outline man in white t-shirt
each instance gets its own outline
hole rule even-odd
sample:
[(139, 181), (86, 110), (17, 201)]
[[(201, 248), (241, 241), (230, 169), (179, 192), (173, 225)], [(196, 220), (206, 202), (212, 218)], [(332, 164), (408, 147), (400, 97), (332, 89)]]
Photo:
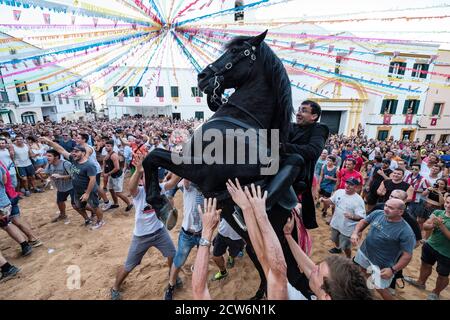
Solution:
[(129, 249), (128, 255), (125, 264), (118, 270), (114, 286), (110, 290), (112, 300), (121, 300), (120, 286), (128, 275), (136, 266), (140, 264), (142, 259), (147, 251), (152, 247), (156, 247), (167, 259), (169, 269), (172, 264), (176, 251), (175, 247), (166, 228), (162, 222), (157, 217), (154, 209), (146, 203), (146, 196), (144, 186), (139, 186), (139, 182), (143, 174), (144, 170), (142, 166), (143, 155), (140, 154), (135, 156), (136, 171), (131, 178), (129, 182), (129, 188), (130, 192), (133, 197), (133, 201), (135, 208), (135, 227), (133, 233), (133, 237)]
[(345, 189), (339, 189), (328, 199), (321, 198), (320, 201), (331, 203), (336, 207), (330, 223), (331, 229), (331, 239), (335, 244), (335, 248), (330, 249), (329, 252), (333, 254), (340, 254), (343, 250), (349, 259), (351, 256), (351, 235), (358, 221), (366, 217), (365, 205), (364, 201), (360, 195), (355, 192), (360, 183), (358, 179), (350, 178), (345, 182)]
[(183, 193), (183, 212), (184, 216), (178, 240), (178, 246), (170, 272), (169, 283), (165, 293), (164, 300), (172, 300), (176, 284), (176, 279), (181, 268), (185, 263), (193, 246), (198, 247), (202, 231), (202, 219), (198, 210), (198, 206), (204, 204), (204, 198), (201, 192), (194, 184), (184, 178), (178, 185), (178, 186)]
[(11, 180), (11, 182), (14, 188), (16, 188), (18, 183), (17, 179), (16, 168), (13, 159), (14, 152), (9, 149), (11, 148), (8, 148), (8, 143), (6, 139), (2, 138), (0, 138), (0, 161), (5, 165), (8, 170), (10, 174)]
[(12, 150), (13, 151), (15, 164), (18, 170), (19, 175), (23, 188), (22, 192), (27, 196), (31, 195), (30, 189), (35, 192), (42, 192), (42, 190), (35, 187), (35, 169), (31, 161), (30, 154), (29, 155), (30, 148), (24, 143), (24, 139), (22, 135), (17, 135), (14, 142)]

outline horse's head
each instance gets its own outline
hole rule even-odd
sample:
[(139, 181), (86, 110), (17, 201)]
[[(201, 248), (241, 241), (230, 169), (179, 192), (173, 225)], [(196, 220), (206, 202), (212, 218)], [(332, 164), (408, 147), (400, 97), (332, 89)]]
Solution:
[(198, 88), (215, 99), (219, 98), (225, 89), (236, 88), (246, 81), (254, 63), (257, 58), (257, 50), (267, 34), (267, 30), (260, 35), (253, 37), (238, 37), (232, 40), (226, 47), (226, 52), (218, 59), (214, 62), (208, 65), (202, 72), (198, 74)]

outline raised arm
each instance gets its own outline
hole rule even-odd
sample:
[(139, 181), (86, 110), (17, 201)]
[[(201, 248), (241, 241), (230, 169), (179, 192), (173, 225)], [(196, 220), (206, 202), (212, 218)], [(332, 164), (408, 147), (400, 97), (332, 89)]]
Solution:
[(40, 140), (41, 142), (46, 144), (48, 145), (61, 154), (67, 159), (70, 157), (70, 153), (68, 152), (61, 146), (57, 143), (46, 137), (41, 137)]
[(144, 170), (142, 164), (143, 158), (144, 160), (144, 155), (143, 155), (139, 153), (135, 155), (135, 164), (136, 170), (130, 179), (129, 183), (129, 187), (130, 193), (132, 197), (136, 197), (138, 193), (139, 182), (142, 176), (143, 176)]
[[(250, 201), (255, 216), (259, 231), (263, 240), (264, 253), (268, 267), (268, 275), (266, 273), (268, 289), (267, 288), (268, 299), (272, 300), (274, 299), (287, 300), (287, 267), (282, 248), (279, 240), (267, 216), (266, 207), (267, 192), (266, 190), (262, 196), (261, 187), (251, 184), (251, 194), (247, 187), (245, 188), (245, 192)], [(249, 225), (249, 229), (254, 226)]]
[(311, 274), (315, 267), (315, 264), (307, 255), (301, 248), (292, 236), (292, 232), (294, 227), (294, 216), (290, 217), (285, 225), (283, 230), (290, 249), (296, 261), (298, 266), (305, 275), (309, 279)]
[[(193, 298), (197, 300), (211, 300), (211, 298), (207, 284), (208, 266), (210, 250), (210, 246), (201, 245), (198, 249), (194, 265), (194, 269), (195, 271), (192, 276), (192, 284)], [(220, 220), (220, 216), (221, 210), (216, 210), (217, 199), (204, 199), (204, 206), (205, 210), (204, 214), (200, 205), (198, 207), (199, 212), (202, 217), (202, 238), (210, 242), (211, 244), (213, 233)]]

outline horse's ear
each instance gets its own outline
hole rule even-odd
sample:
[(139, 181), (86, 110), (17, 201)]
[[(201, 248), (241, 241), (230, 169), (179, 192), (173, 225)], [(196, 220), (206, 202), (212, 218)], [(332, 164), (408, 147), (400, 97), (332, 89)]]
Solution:
[(268, 30), (265, 30), (264, 32), (257, 36), (256, 36), (249, 40), (250, 45), (259, 46), (265, 38), (267, 34)]

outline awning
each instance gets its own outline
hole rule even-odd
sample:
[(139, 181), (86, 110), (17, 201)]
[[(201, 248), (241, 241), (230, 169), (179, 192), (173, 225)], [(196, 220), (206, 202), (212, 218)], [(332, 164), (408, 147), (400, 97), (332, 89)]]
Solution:
[(12, 110), (7, 109), (0, 109), (0, 114), (7, 114)]

